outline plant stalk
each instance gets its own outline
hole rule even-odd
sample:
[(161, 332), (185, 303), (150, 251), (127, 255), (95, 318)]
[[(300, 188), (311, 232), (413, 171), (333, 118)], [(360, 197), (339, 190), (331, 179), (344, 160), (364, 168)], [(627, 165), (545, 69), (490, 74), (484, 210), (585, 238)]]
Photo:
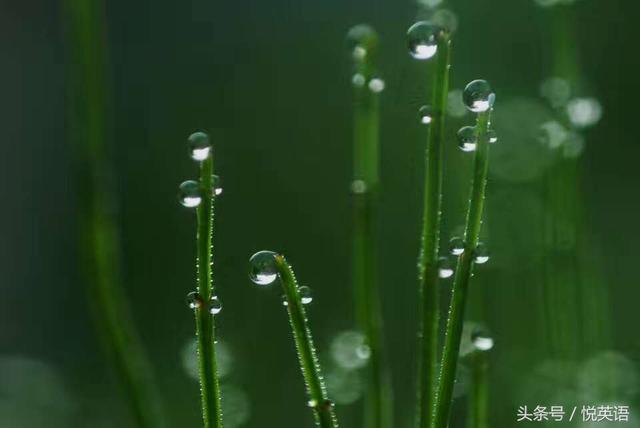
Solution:
[(286, 305), (290, 323), (303, 376), (309, 397), (308, 405), (313, 411), (317, 427), (324, 428), (337, 428), (338, 424), (334, 409), (333, 403), (329, 400), (320, 367), (304, 307), (302, 303), (295, 275), (291, 267), (282, 255), (276, 255), (275, 260), (287, 305)]
[(111, 156), (111, 142), (112, 128), (110, 118), (110, 100), (108, 86), (108, 67), (104, 4), (99, 1), (66, 0), (63, 4), (65, 14), (68, 18), (68, 42), (70, 46), (69, 77), (69, 124), (73, 132), (68, 139), (73, 143), (74, 165), (78, 184), (80, 252), (88, 291), (89, 307), (93, 312), (96, 330), (114, 364), (124, 389), (125, 400), (130, 407), (137, 427), (144, 428), (161, 428), (166, 426), (161, 399), (150, 362), (135, 326), (122, 277), (121, 246), (115, 203), (114, 177)]
[(463, 253), (459, 256), (455, 273), (448, 317), (446, 327), (444, 348), (442, 359), (435, 417), (435, 428), (447, 428), (452, 402), (453, 388), (455, 380), (468, 288), (473, 269), (474, 251), (478, 245), (481, 227), (488, 168), (488, 129), (490, 121), (491, 110), (478, 114), (477, 123), (477, 140), (470, 200), (467, 214), (464, 239), (465, 245)]
[(432, 426), (438, 379), (439, 310), (438, 271), (439, 237), (440, 233), (443, 171), (443, 153), (445, 122), (449, 81), (450, 55), (450, 38), (443, 32), (439, 40), (434, 74), (432, 80), (433, 89), (432, 100), (432, 120), (429, 128), (426, 146), (426, 156), (423, 225), (420, 253), (418, 260), (418, 267), (420, 314), (418, 341), (419, 363), (418, 361), (417, 428), (424, 428)]
[(201, 400), (204, 428), (222, 428), (221, 393), (217, 369), (216, 350), (216, 342), (214, 317), (209, 311), (209, 301), (216, 295), (213, 280), (213, 231), (215, 196), (213, 185), (213, 152), (208, 158), (201, 162), (200, 175), (200, 181), (202, 201), (197, 208), (197, 262), (198, 292), (202, 300), (202, 304), (195, 308), (195, 314), (199, 363), (199, 372), (201, 391)]
[(488, 364), (488, 352), (477, 351), (471, 355), (472, 373), (472, 389), (469, 404), (469, 428), (488, 428)]

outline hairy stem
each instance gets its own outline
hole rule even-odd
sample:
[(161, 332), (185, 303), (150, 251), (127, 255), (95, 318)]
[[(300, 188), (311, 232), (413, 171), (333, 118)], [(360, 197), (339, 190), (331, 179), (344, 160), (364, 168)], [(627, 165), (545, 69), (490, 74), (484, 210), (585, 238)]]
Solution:
[[(367, 370), (367, 384), (365, 410), (366, 426), (372, 428), (385, 428), (390, 426), (392, 397), (390, 385), (390, 376), (384, 365), (382, 323), (379, 283), (377, 272), (377, 245), (376, 232), (379, 195), (379, 94), (370, 90), (367, 85), (354, 85), (354, 179), (352, 186), (354, 209), (353, 254), (352, 262), (353, 270), (354, 302), (359, 329), (365, 334), (371, 353)], [(366, 83), (373, 77), (371, 59), (368, 57), (362, 61), (356, 62), (356, 71)]]
[(308, 405), (313, 411), (317, 426), (321, 428), (336, 428), (338, 425), (332, 402), (328, 398), (319, 363), (305, 311), (299, 292), (299, 288), (293, 270), (282, 254), (275, 257), (278, 271), (287, 305), (286, 305), (293, 334), (300, 365), (309, 397)]
[(438, 383), (437, 371), (439, 322), (438, 261), (438, 253), (441, 217), (444, 131), (449, 80), (450, 56), (450, 40), (444, 32), (439, 40), (433, 83), (432, 121), (430, 125), (426, 148), (425, 184), (422, 238), (418, 266), (420, 313), (418, 340), (419, 363), (418, 372), (418, 393), (417, 428), (423, 428), (432, 426), (436, 390)]
[(470, 200), (467, 214), (464, 239), (465, 245), (463, 253), (459, 256), (454, 279), (451, 299), (446, 327), (445, 340), (442, 359), (435, 417), (435, 428), (447, 428), (452, 401), (453, 388), (455, 380), (464, 316), (468, 287), (472, 273), (474, 261), (474, 251), (478, 245), (481, 227), (488, 167), (488, 130), (491, 110), (478, 114), (477, 125), (477, 146), (475, 157)]
[(160, 396), (149, 361), (135, 326), (123, 283), (120, 255), (121, 246), (118, 223), (115, 214), (113, 175), (110, 151), (111, 134), (107, 71), (107, 54), (104, 6), (100, 1), (65, 0), (64, 10), (69, 22), (68, 37), (71, 58), (69, 70), (70, 91), (69, 104), (69, 123), (73, 133), (68, 138), (73, 142), (74, 160), (78, 185), (80, 253), (83, 258), (90, 307), (94, 313), (97, 332), (103, 341), (116, 368), (125, 392), (125, 399), (130, 406), (137, 426), (143, 428), (161, 428), (166, 426)]
[(488, 356), (487, 352), (476, 352), (471, 356), (472, 370), (472, 389), (469, 404), (469, 419), (468, 428), (488, 428)]
[(199, 371), (203, 419), (205, 428), (222, 428), (221, 393), (217, 370), (215, 329), (214, 318), (208, 309), (211, 298), (215, 296), (213, 278), (213, 230), (215, 193), (213, 187), (213, 155), (211, 155), (201, 163), (200, 181), (202, 201), (197, 208), (197, 256), (198, 292), (203, 302), (195, 310), (198, 353), (199, 357)]

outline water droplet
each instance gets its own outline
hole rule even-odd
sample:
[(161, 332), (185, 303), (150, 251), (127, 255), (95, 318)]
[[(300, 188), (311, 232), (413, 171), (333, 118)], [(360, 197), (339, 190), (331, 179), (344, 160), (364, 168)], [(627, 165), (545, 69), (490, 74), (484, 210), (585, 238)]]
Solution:
[(602, 117), (602, 107), (598, 100), (594, 98), (576, 98), (568, 102), (566, 109), (568, 117), (573, 125), (579, 128), (584, 128), (595, 125)]
[(274, 282), (278, 276), (278, 272), (275, 259), (277, 254), (271, 251), (259, 251), (250, 258), (250, 268), (249, 277), (256, 285), (268, 285)]
[(465, 244), (462, 238), (458, 237), (454, 237), (450, 240), (449, 245), (449, 252), (453, 255), (458, 256), (462, 254), (463, 254), (465, 248)]
[(365, 337), (362, 333), (355, 331), (344, 331), (336, 336), (333, 340), (330, 346), (330, 352), (333, 359), (337, 365), (343, 368), (351, 370), (361, 368), (367, 364), (370, 357), (370, 349)]
[(583, 136), (577, 132), (573, 131), (568, 133), (567, 137), (564, 141), (562, 148), (562, 155), (567, 158), (576, 158), (580, 156), (584, 150), (585, 145), (585, 141)]
[(452, 90), (448, 93), (447, 107), (447, 111), (449, 115), (453, 117), (460, 118), (464, 116), (468, 112), (462, 100), (462, 90), (456, 89)]
[(351, 182), (351, 184), (350, 188), (352, 193), (355, 194), (363, 194), (367, 192), (367, 185), (365, 181), (360, 179), (356, 179)]
[(288, 307), (288, 301), (286, 295), (282, 295), (281, 297), (282, 301), (282, 305), (286, 307), (287, 305)]
[(479, 351), (488, 351), (492, 349), (494, 345), (494, 341), (492, 337), (490, 337), (487, 333), (480, 329), (473, 331), (471, 337), (472, 343), (475, 349)]
[(444, 0), (418, 0), (418, 3), (423, 6), (430, 8), (434, 8), (440, 5), (443, 1)]
[(477, 146), (477, 141), (476, 128), (473, 126), (465, 126), (460, 128), (457, 134), (458, 141), (458, 145), (461, 150), (466, 152), (470, 152), (475, 150)]
[(209, 304), (209, 312), (213, 315), (215, 315), (219, 314), (222, 310), (222, 304), (218, 297), (214, 296), (210, 299)]
[(313, 408), (317, 407), (318, 403), (317, 400), (311, 399), (309, 401), (308, 399), (307, 405), (308, 407)]
[(350, 29), (347, 34), (347, 43), (349, 51), (355, 61), (363, 61), (376, 47), (378, 40), (378, 36), (374, 29), (368, 25), (364, 24), (359, 24)]
[(385, 82), (381, 78), (375, 77), (370, 80), (368, 84), (369, 90), (370, 90), (374, 93), (378, 93), (382, 92), (385, 88)]
[(360, 73), (355, 73), (352, 77), (352, 84), (356, 87), (360, 88), (364, 86), (366, 82), (366, 79), (364, 75)]
[(209, 137), (206, 133), (202, 132), (195, 132), (188, 137), (188, 143), (190, 154), (193, 160), (199, 161), (203, 161), (209, 157), (211, 153), (212, 147)]
[(494, 144), (492, 143), (496, 143), (498, 141), (498, 137), (496, 131), (492, 129), (489, 129), (487, 133), (488, 138), (488, 142)]
[(438, 27), (426, 21), (421, 21), (412, 25), (407, 32), (407, 40), (409, 51), (412, 57), (419, 60), (427, 60), (431, 58), (436, 54), (438, 46), (438, 37), (442, 30)]
[(478, 264), (482, 264), (486, 263), (489, 259), (489, 254), (487, 248), (481, 243), (480, 242), (475, 249), (473, 254), (474, 258), (474, 263)]
[(454, 269), (453, 269), (451, 261), (446, 257), (441, 257), (438, 261), (438, 273), (439, 277), (443, 279), (450, 278), (454, 273)]
[(213, 192), (215, 196), (219, 196), (223, 191), (221, 178), (217, 175), (213, 175), (212, 178)]
[(201, 297), (199, 293), (195, 291), (188, 293), (186, 297), (186, 301), (189, 308), (194, 309), (199, 308), (201, 307), (203, 302)]
[(466, 86), (463, 92), (463, 101), (467, 109), (475, 113), (484, 112), (492, 108), (495, 101), (495, 95), (487, 81), (483, 80), (474, 80)]
[(540, 95), (548, 101), (552, 107), (557, 108), (566, 105), (571, 95), (571, 86), (567, 80), (559, 77), (550, 77), (542, 82), (539, 89)]
[(311, 303), (313, 299), (312, 294), (310, 287), (306, 286), (302, 286), (298, 288), (298, 290), (302, 304), (307, 304)]
[(180, 184), (179, 189), (178, 197), (180, 204), (188, 208), (193, 208), (199, 206), (202, 200), (199, 183), (195, 181), (191, 180), (187, 180)]
[(538, 136), (538, 141), (542, 144), (546, 146), (551, 149), (555, 149), (560, 147), (568, 137), (568, 131), (563, 125), (556, 121), (548, 121), (540, 125), (540, 130)]
[(425, 105), (419, 108), (419, 114), (420, 122), (423, 124), (427, 125), (431, 123), (433, 118), (431, 106)]

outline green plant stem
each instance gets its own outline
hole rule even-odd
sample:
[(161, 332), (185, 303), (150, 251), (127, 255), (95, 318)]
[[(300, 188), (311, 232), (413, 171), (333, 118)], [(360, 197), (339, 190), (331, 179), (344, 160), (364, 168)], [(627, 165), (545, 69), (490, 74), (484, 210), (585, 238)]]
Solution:
[(135, 326), (123, 283), (120, 255), (121, 244), (114, 200), (113, 174), (110, 152), (111, 134), (107, 64), (107, 53), (104, 5), (99, 1), (66, 0), (63, 4), (65, 15), (68, 19), (68, 40), (70, 48), (71, 65), (68, 69), (70, 86), (69, 107), (69, 124), (73, 132), (68, 138), (73, 144), (74, 163), (78, 185), (80, 250), (89, 300), (97, 331), (115, 366), (124, 389), (124, 399), (130, 407), (137, 426), (143, 428), (161, 428), (166, 426), (160, 395), (151, 366)]
[(433, 86), (432, 121), (430, 125), (426, 147), (425, 186), (422, 236), (418, 267), (420, 306), (420, 321), (418, 339), (419, 363), (418, 372), (418, 394), (417, 427), (422, 428), (432, 426), (436, 390), (438, 382), (437, 371), (439, 322), (438, 261), (438, 253), (441, 217), (444, 130), (449, 81), (450, 55), (450, 40), (444, 32), (439, 41), (435, 69), (432, 82)]
[(488, 428), (488, 353), (479, 351), (471, 354), (472, 374), (472, 387), (471, 396), (469, 402), (469, 428)]
[(283, 255), (277, 255), (275, 260), (287, 305), (287, 309), (302, 373), (309, 397), (308, 403), (314, 414), (317, 426), (321, 428), (336, 428), (338, 425), (332, 402), (328, 398), (319, 363), (305, 311), (299, 292), (299, 288), (293, 271)]
[(203, 302), (195, 310), (196, 328), (198, 345), (199, 367), (203, 419), (205, 428), (222, 428), (221, 393), (217, 369), (215, 328), (214, 317), (209, 311), (209, 301), (215, 296), (213, 278), (213, 230), (215, 193), (213, 187), (213, 154), (201, 163), (200, 182), (202, 196), (202, 201), (197, 208), (197, 256), (198, 292)]
[[(384, 365), (381, 305), (377, 266), (377, 256), (378, 248), (376, 236), (377, 216), (379, 196), (379, 95), (368, 88), (366, 84), (354, 87), (354, 187), (353, 191), (354, 215), (353, 246), (353, 278), (355, 310), (359, 328), (365, 335), (371, 352), (367, 369), (367, 385), (365, 410), (366, 426), (370, 428), (382, 428), (389, 427), (391, 422), (391, 398), (390, 377)], [(364, 77), (367, 83), (372, 76), (370, 60), (359, 63), (356, 71)], [(360, 184), (362, 188), (356, 189), (355, 184)]]
[(473, 269), (474, 251), (478, 245), (481, 227), (488, 167), (488, 139), (487, 135), (491, 111), (478, 114), (476, 129), (477, 129), (477, 147), (475, 155), (471, 193), (467, 215), (465, 231), (465, 245), (463, 253), (459, 256), (453, 283), (453, 287), (446, 328), (435, 416), (435, 428), (447, 428), (452, 401), (453, 389), (456, 374), (468, 287)]

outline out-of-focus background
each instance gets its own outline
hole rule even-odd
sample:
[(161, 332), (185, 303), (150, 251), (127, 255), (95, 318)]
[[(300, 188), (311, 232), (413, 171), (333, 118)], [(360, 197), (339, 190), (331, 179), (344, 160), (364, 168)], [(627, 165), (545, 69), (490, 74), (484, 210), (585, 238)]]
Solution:
[[(224, 309), (218, 317), (227, 427), (312, 426), (285, 313), (277, 290), (258, 289), (247, 279), (248, 257), (259, 249), (283, 251), (315, 296), (308, 312), (342, 425), (358, 426), (361, 416), (361, 369), (363, 362), (353, 355), (354, 329), (350, 275), (352, 70), (344, 39), (350, 26), (366, 21), (378, 30), (381, 40), (378, 67), (387, 87), (381, 96), (382, 177), (380, 255), (387, 348), (395, 390), (395, 427), (411, 427), (414, 403), (417, 294), (415, 269), (420, 229), (425, 129), (418, 123), (416, 109), (428, 100), (430, 64), (413, 61), (406, 51), (405, 30), (419, 18), (428, 18), (455, 27), (446, 170), (444, 241), (461, 232), (472, 158), (456, 148), (455, 130), (474, 119), (460, 105), (460, 89), (473, 78), (487, 78), (498, 96), (493, 123), (500, 139), (492, 148), (484, 239), (493, 257), (475, 271), (468, 319), (486, 325), (496, 343), (490, 355), (490, 420), (492, 426), (514, 426), (518, 406), (629, 404), (631, 427), (640, 426), (638, 395), (640, 338), (637, 334), (639, 189), (637, 110), (640, 93), (634, 42), (640, 39), (636, 5), (622, 0), (497, 0), (480, 2), (284, 1), (110, 1), (75, 15), (83, 1), (1, 1), (0, 6), (1, 167), (0, 257), (0, 427), (134, 427), (117, 375), (95, 331), (80, 223), (87, 184), (78, 169), (74, 140), (82, 140), (87, 124), (83, 117), (100, 118), (113, 169), (112, 198), (120, 236), (123, 285), (158, 382), (168, 427), (197, 427), (201, 421), (195, 369), (193, 317), (183, 301), (195, 282), (195, 215), (176, 203), (177, 185), (198, 173), (186, 151), (186, 137), (196, 129), (211, 133), (224, 192), (217, 204), (215, 243), (216, 281)], [(463, 361), (459, 374), (452, 427), (463, 426), (469, 374)], [(79, 47), (104, 71), (79, 84), (80, 64), (73, 51)], [(90, 16), (77, 32), (78, 16)]]

